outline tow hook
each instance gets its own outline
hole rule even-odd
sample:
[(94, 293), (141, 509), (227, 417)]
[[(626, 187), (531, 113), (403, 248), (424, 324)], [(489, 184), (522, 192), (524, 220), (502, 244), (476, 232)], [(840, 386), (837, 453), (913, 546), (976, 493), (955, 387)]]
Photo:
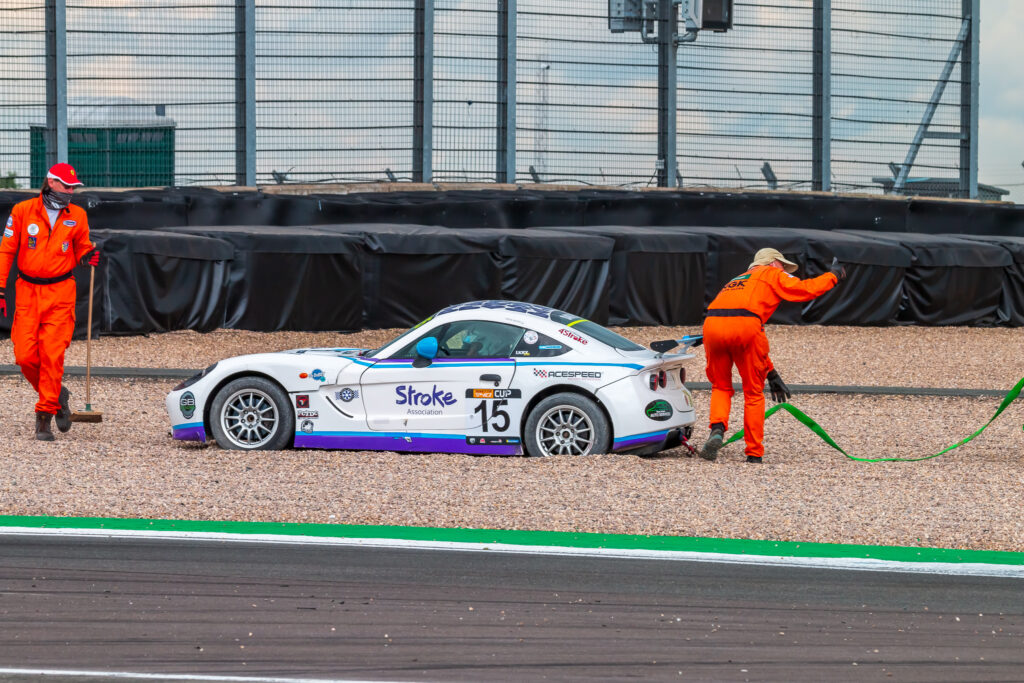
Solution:
[(686, 450), (686, 457), (692, 457), (697, 455), (697, 449), (692, 445), (690, 443), (685, 435), (680, 434), (681, 442), (682, 447)]

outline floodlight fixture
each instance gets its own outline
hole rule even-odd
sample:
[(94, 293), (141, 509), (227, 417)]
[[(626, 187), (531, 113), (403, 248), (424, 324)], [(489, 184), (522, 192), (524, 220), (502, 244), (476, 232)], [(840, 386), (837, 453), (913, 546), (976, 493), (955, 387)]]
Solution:
[(769, 162), (765, 161), (761, 168), (761, 172), (767, 182), (769, 189), (774, 190), (778, 188), (778, 179)]

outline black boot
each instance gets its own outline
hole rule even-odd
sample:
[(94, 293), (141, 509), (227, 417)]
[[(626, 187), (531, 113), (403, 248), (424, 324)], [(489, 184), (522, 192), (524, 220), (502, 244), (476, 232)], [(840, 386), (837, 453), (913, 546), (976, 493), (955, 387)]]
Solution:
[(699, 453), (700, 457), (706, 460), (713, 461), (716, 459), (718, 451), (724, 446), (724, 426), (720, 423), (715, 423), (712, 427), (710, 436)]
[(49, 413), (41, 412), (36, 411), (36, 426), (35, 439), (42, 441), (54, 441), (55, 438), (51, 430), (50, 423), (53, 415)]
[(72, 426), (71, 419), (71, 413), (69, 405), (70, 393), (66, 387), (62, 386), (59, 395), (59, 403), (60, 407), (55, 416), (56, 427), (62, 432), (68, 432)]

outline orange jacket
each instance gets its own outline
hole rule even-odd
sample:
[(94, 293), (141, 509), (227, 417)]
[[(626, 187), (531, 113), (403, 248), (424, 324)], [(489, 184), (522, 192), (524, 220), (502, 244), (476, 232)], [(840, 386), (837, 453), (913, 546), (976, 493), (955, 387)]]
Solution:
[(756, 314), (765, 324), (782, 301), (802, 302), (811, 300), (831, 290), (838, 282), (837, 276), (831, 273), (826, 273), (816, 278), (801, 280), (787, 273), (781, 269), (770, 266), (757, 266), (738, 276), (726, 284), (709, 306), (709, 311), (717, 309), (742, 309)]
[(10, 269), (16, 260), (20, 271), (31, 277), (40, 278), (50, 278), (65, 274), (73, 269), (85, 254), (95, 248), (89, 239), (89, 229), (85, 210), (72, 204), (61, 210), (56, 219), (56, 226), (51, 226), (41, 196), (20, 202), (13, 207), (0, 242), (0, 290), (6, 285)]

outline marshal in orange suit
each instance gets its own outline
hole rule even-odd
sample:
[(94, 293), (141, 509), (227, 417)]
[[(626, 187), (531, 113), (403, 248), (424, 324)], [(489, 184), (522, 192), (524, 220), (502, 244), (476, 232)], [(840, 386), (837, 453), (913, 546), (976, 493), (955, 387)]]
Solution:
[(707, 361), (706, 374), (712, 385), (710, 416), (711, 434), (699, 455), (706, 460), (715, 460), (718, 450), (723, 446), (733, 397), (732, 369), (735, 365), (741, 377), (744, 397), (744, 433), (747, 462), (760, 463), (764, 454), (763, 439), (765, 404), (764, 389), (767, 378), (773, 400), (781, 403), (791, 396), (769, 357), (769, 344), (763, 327), (782, 301), (802, 302), (811, 300), (831, 290), (845, 275), (845, 268), (835, 263), (830, 271), (816, 278), (801, 280), (792, 275), (798, 265), (787, 259), (776, 249), (766, 248), (758, 251), (748, 270), (728, 282), (709, 306), (703, 328), (703, 341)]
[(85, 210), (69, 203), (75, 189), (83, 184), (70, 164), (58, 163), (48, 171), (40, 195), (13, 206), (0, 243), (0, 315), (8, 316), (4, 287), (12, 265), (17, 262), (16, 305), (11, 333), (16, 363), (37, 393), (35, 438), (44, 441), (55, 440), (50, 425), (54, 416), (59, 430), (65, 432), (71, 428), (69, 400), (71, 394), (62, 384), (65, 352), (72, 338), (75, 321), (76, 284), (72, 276), (73, 269), (79, 262), (95, 267), (99, 260), (99, 252), (90, 241)]

